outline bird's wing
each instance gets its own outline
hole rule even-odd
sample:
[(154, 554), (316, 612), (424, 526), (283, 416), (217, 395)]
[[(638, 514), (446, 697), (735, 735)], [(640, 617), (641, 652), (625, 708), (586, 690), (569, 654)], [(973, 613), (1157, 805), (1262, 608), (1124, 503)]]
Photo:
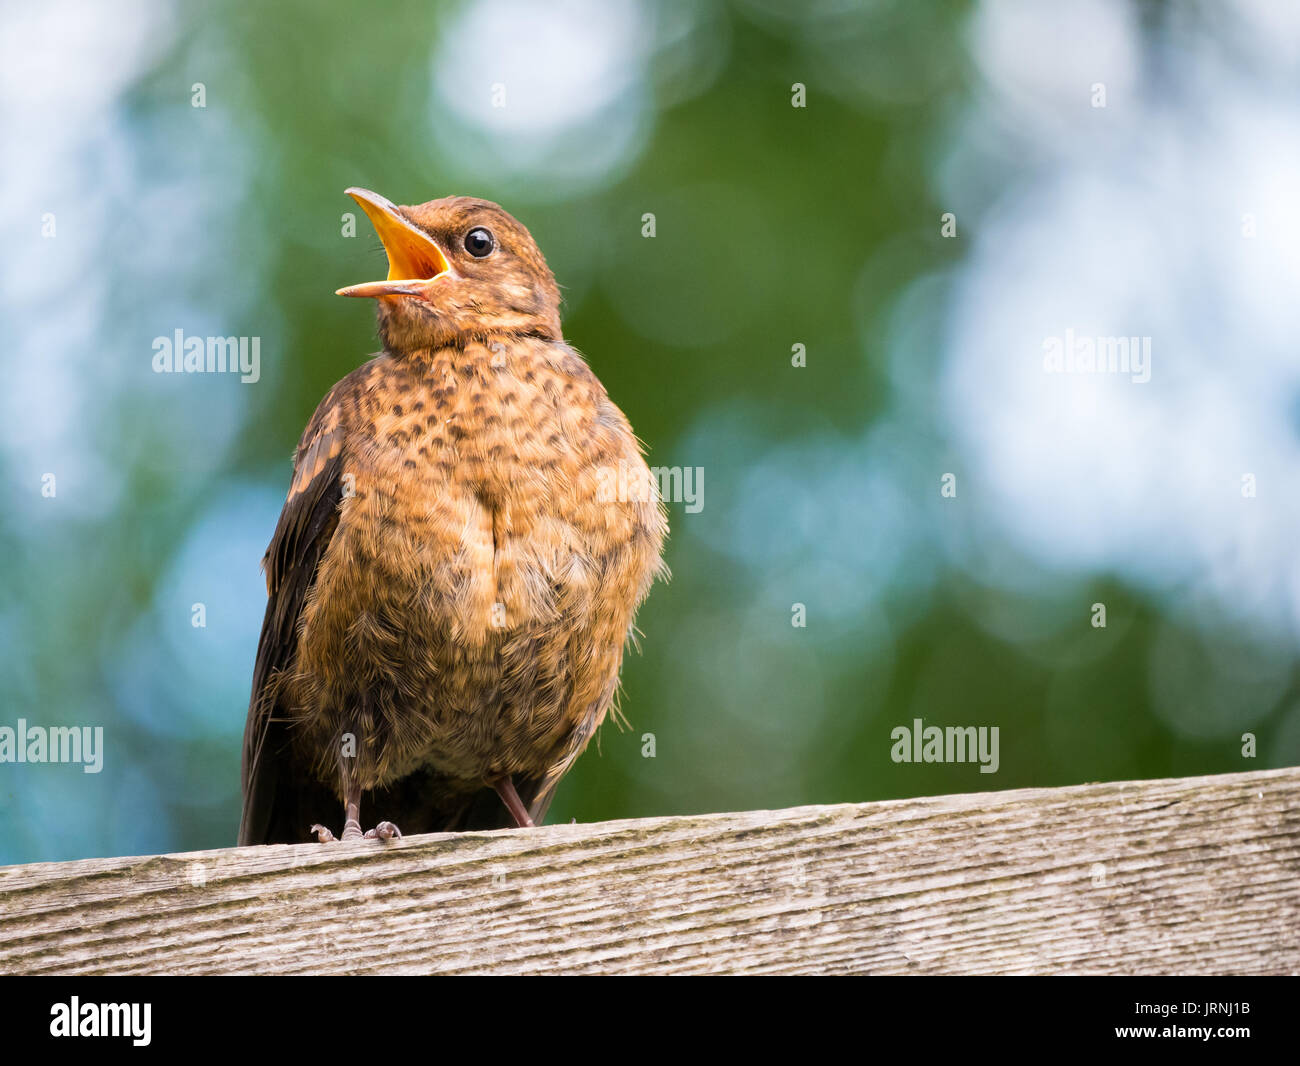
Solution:
[(288, 715), (280, 694), (282, 677), (292, 669), (296, 654), (299, 621), (321, 559), (338, 524), (338, 508), (343, 496), (343, 469), (346, 434), (337, 400), (337, 386), (324, 400), (309, 423), (296, 454), (293, 479), (282, 514), (263, 560), (269, 594), (255, 667), (242, 754), (243, 809), (238, 839), (241, 845), (304, 839), (308, 826), (296, 826), (295, 805), (285, 800), (309, 783), (287, 781)]

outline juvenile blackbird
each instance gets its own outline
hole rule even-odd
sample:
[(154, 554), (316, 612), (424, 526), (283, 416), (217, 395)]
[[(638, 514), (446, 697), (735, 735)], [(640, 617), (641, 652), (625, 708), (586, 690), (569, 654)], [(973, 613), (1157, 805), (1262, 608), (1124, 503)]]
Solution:
[(243, 748), (241, 844), (335, 839), (324, 823), (342, 804), (344, 839), (361, 837), (361, 807), (377, 826), (364, 835), (386, 839), (408, 833), (540, 824), (557, 786), (611, 708), (636, 609), (659, 574), (667, 518), (629, 423), (561, 332), (558, 286), (528, 231), (497, 204), (458, 196), (400, 208), (366, 189), (349, 189), (378, 231), (389, 260), (388, 279), (339, 289), (339, 295), (377, 298), (381, 353), (337, 383), (318, 406), (298, 444), (289, 495), (263, 562), (269, 595), (255, 668)]

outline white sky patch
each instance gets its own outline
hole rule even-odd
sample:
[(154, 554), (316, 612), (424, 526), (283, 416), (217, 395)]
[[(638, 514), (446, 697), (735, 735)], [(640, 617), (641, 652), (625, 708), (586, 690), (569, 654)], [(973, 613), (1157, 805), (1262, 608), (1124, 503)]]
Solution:
[[(119, 168), (115, 109), (119, 95), (170, 39), (165, 6), (145, 0), (104, 7), (62, 2), (18, 6), (6, 12), (6, 32), (0, 38), (0, 141), (4, 158), (24, 163), (0, 169), (0, 230), (8, 253), (0, 270), (0, 309), (15, 320), (37, 324), (30, 331), (6, 339), (5, 359), (12, 384), (0, 397), (0, 443), (32, 500), (44, 473), (63, 475), (59, 496), (72, 511), (99, 512), (111, 505), (116, 477), (95, 459), (88, 436), (94, 431), (83, 410), (95, 393), (85, 362), (103, 358), (99, 325), (111, 271), (95, 270), (107, 210), (105, 192)], [(53, 213), (57, 237), (42, 237), (43, 215)]]
[(1075, 108), (1089, 109), (1092, 85), (1104, 83), (1109, 104), (1117, 104), (1131, 95), (1138, 76), (1139, 54), (1134, 5), (1124, 0), (1081, 0), (1068, 4), (1046, 4), (1023, 0), (992, 0), (981, 5), (971, 23), (971, 51), (983, 78), (998, 93), (1000, 105), (1016, 123), (1031, 123), (1031, 136), (1058, 127), (1064, 114)]
[[(643, 5), (633, 0), (574, 0), (541, 6), (517, 0), (484, 0), (464, 8), (440, 37), (432, 65), (434, 84), (431, 118), (440, 143), (453, 149), (447, 163), (486, 177), (520, 174), (569, 180), (594, 181), (634, 154), (650, 118), (646, 76), (655, 41), (654, 25)], [(465, 137), (480, 139), (478, 149), (472, 151)]]
[[(14, 387), (0, 394), (0, 447), (24, 507), (41, 507), (41, 476), (55, 474), (61, 515), (95, 517), (111, 513), (124, 487), (126, 470), (185, 444), (187, 474), (218, 464), (242, 423), (248, 399), (214, 381), (162, 382), (151, 370), (153, 336), (184, 330), (227, 336), (236, 317), (255, 298), (264, 252), (214, 243), (213, 235), (227, 235), (253, 168), (237, 121), (223, 102), (230, 94), (215, 91), (206, 109), (190, 108), (190, 75), (175, 85), (175, 102), (141, 116), (125, 109), (122, 101), (174, 40), (171, 10), (165, 3), (134, 2), (107, 9), (58, 3), (22, 9), (0, 45), (0, 119), (6, 158), (21, 156), (25, 165), (0, 171), (0, 234), (9, 252), (0, 271), (0, 312), (21, 324), (3, 353)], [(161, 141), (198, 131), (202, 164), (179, 170), (151, 165)], [(224, 78), (220, 37), (196, 39), (187, 65), (196, 80)], [(279, 322), (256, 323), (268, 363)], [(238, 260), (240, 284), (229, 284), (220, 264)], [(53, 215), (54, 237), (44, 235), (45, 214)], [(155, 417), (142, 420), (139, 410), (152, 403)], [(164, 396), (158, 404), (141, 392)]]
[[(969, 233), (974, 246), (957, 277), (940, 386), (944, 421), (954, 448), (985, 492), (982, 515), (1045, 568), (1116, 573), (1132, 583), (1178, 596), (1194, 585), (1218, 602), (1214, 615), (1276, 636), (1294, 623), (1300, 575), (1293, 534), (1300, 522), (1300, 299), (1300, 211), (1292, 184), (1300, 163), (1300, 101), (1223, 64), (1200, 63), (1189, 87), (1174, 80), (1148, 92), (1132, 76), (1140, 46), (1123, 4), (1097, 3), (1050, 11), (1022, 4), (992, 3), (982, 7), (972, 37), (979, 65), (993, 91), (969, 117), (959, 159), (943, 176), (954, 193), (965, 183), (997, 186), (999, 172), (1017, 179)], [(1043, 368), (1045, 338), (1075, 335), (1151, 337), (1151, 381), (1139, 385), (1123, 374), (1049, 374)], [(1125, 89), (1122, 106), (1091, 109), (1085, 84), (1110, 79)], [(1099, 55), (1110, 75), (1084, 70), (1079, 55)], [(1258, 498), (1242, 498), (1242, 475), (1256, 475)], [(1258, 236), (1243, 237), (1243, 214), (1255, 214)], [(1040, 156), (1036, 168), (1024, 169), (1025, 152)]]

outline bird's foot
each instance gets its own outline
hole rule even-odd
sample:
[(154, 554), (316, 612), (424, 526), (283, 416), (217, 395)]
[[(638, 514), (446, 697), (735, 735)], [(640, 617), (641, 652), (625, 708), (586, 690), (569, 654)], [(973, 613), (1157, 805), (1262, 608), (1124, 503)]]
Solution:
[[(359, 822), (349, 817), (345, 822), (341, 840), (346, 842), (363, 839), (363, 835)], [(310, 831), (315, 834), (320, 843), (338, 842), (339, 838), (336, 838), (329, 828), (318, 823), (312, 826)]]
[[(400, 838), (403, 834), (393, 822), (383, 821), (370, 830), (363, 833), (358, 822), (348, 818), (342, 834), (342, 841), (351, 841), (365, 839), (377, 839), (385, 841)], [(320, 843), (339, 842), (329, 828), (318, 823), (313, 825), (310, 830)]]

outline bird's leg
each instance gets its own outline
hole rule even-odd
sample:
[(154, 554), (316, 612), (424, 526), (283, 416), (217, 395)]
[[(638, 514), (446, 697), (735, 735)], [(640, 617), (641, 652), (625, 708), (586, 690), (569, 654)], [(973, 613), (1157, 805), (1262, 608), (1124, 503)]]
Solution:
[(498, 794), (515, 821), (517, 827), (534, 827), (534, 823), (519, 797), (512, 780), (511, 775), (505, 774), (488, 782)]
[[(363, 839), (378, 839), (384, 841), (402, 837), (401, 831), (390, 821), (381, 821), (372, 829), (363, 833), (360, 822), (360, 805), (362, 789), (353, 749), (341, 747), (339, 757), (339, 769), (342, 780), (342, 788), (345, 799), (345, 819), (342, 841), (353, 841)], [(336, 838), (328, 828), (316, 823), (310, 829), (321, 843), (335, 842)], [(349, 735), (354, 736), (359, 732), (354, 726)]]
[[(391, 821), (381, 821), (374, 828), (362, 833), (359, 818), (361, 787), (350, 781), (345, 784), (347, 792), (344, 829), (341, 840), (377, 839), (385, 841), (401, 838), (402, 834), (399, 828)], [(336, 838), (328, 828), (316, 823), (310, 829), (321, 843), (335, 842)]]
[[(360, 784), (344, 769), (345, 806), (345, 819), (342, 840), (346, 841), (363, 839), (363, 834), (360, 826), (359, 811), (361, 792)], [(321, 843), (335, 842), (337, 840), (330, 829), (320, 824), (314, 824), (311, 829)]]
[(347, 785), (345, 819), (342, 837), (343, 841), (362, 839), (363, 835), (359, 819), (359, 812), (361, 793), (360, 784), (354, 781), (349, 781)]

